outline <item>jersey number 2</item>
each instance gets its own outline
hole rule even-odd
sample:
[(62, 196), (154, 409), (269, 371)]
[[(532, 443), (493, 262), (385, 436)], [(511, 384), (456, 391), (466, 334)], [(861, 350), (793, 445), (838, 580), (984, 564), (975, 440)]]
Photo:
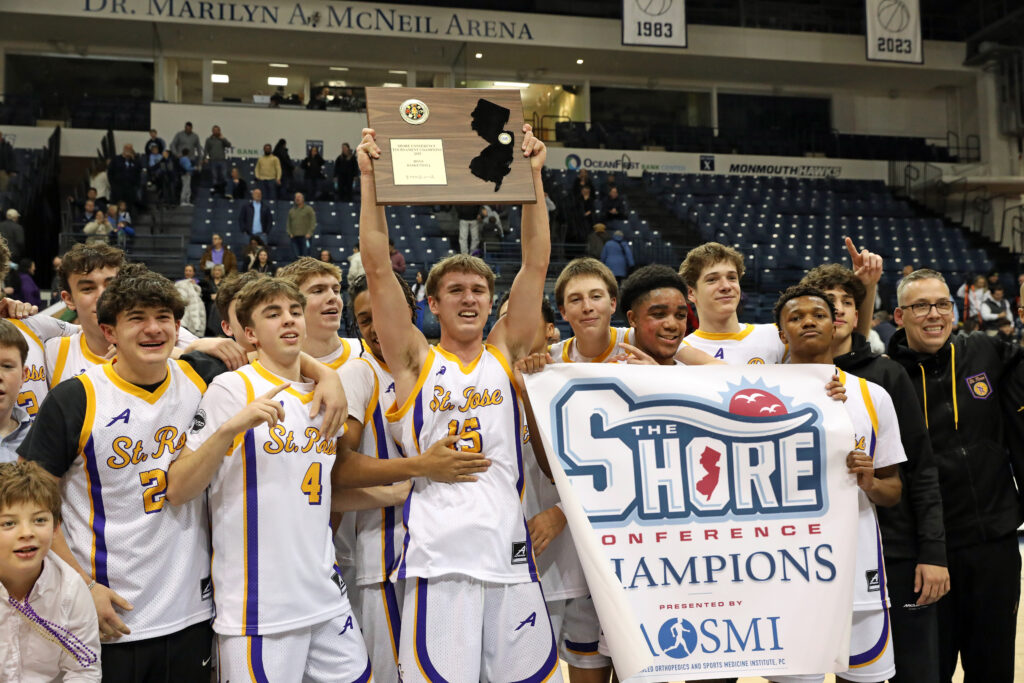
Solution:
[(165, 495), (167, 486), (166, 477), (166, 473), (164, 470), (157, 469), (148, 471), (140, 472), (140, 478), (141, 484), (145, 487), (143, 495), (144, 509), (146, 514), (158, 512), (163, 508), (165, 500)]
[(304, 475), (300, 489), (308, 498), (309, 505), (320, 505), (322, 488), (321, 479), (321, 462), (312, 462)]

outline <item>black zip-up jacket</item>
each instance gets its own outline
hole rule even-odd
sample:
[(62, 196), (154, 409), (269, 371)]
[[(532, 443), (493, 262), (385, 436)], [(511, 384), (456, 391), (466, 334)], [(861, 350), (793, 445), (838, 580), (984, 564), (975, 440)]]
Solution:
[(892, 400), (899, 423), (901, 439), (907, 460), (899, 465), (904, 492), (896, 506), (876, 508), (883, 541), (884, 556), (888, 559), (913, 559), (919, 563), (946, 566), (945, 537), (939, 477), (922, 411), (912, 384), (904, 368), (891, 359), (872, 352), (866, 337), (853, 333), (851, 352), (834, 358), (835, 364), (842, 370), (877, 384), (887, 391)]
[(893, 334), (888, 349), (889, 355), (907, 370), (925, 416), (933, 452), (939, 473), (947, 546), (950, 550), (967, 547), (1014, 533), (1021, 520), (1018, 494), (1014, 481), (1004, 431), (1004, 417), (1000, 400), (1003, 380), (1015, 370), (1024, 353), (1020, 346), (1004, 343), (981, 332), (953, 335), (936, 354), (918, 353), (908, 347), (905, 329)]

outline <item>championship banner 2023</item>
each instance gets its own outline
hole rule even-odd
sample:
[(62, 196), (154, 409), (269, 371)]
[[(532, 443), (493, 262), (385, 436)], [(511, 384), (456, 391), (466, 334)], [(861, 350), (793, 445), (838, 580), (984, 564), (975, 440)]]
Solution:
[(833, 368), (819, 365), (673, 368), (614, 364), (568, 364), (551, 366), (525, 380), (541, 437), (617, 672), (633, 681), (670, 681), (753, 675), (822, 673), (847, 670), (857, 535), (857, 487), (845, 464), (854, 431), (842, 403), (827, 398), (825, 388)]
[(866, 56), (869, 61), (882, 61), (923, 64), (924, 60), (921, 26), (920, 0), (865, 0), (866, 50)]

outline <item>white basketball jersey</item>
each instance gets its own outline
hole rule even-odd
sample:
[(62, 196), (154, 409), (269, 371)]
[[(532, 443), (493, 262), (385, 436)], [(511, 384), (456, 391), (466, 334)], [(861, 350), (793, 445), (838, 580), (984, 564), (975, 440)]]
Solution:
[(28, 348), (25, 364), (27, 371), (26, 378), (17, 399), (17, 405), (24, 409), (31, 419), (34, 419), (42, 402), (48, 393), (48, 386), (46, 372), (44, 343), (36, 333), (21, 320), (7, 319), (17, 327), (26, 341)]
[(133, 604), (134, 609), (118, 613), (132, 632), (118, 639), (121, 643), (163, 636), (212, 617), (208, 521), (203, 496), (178, 507), (166, 503), (167, 470), (184, 445), (186, 435), (206, 385), (188, 364), (181, 361), (168, 361), (169, 371), (166, 380), (151, 393), (120, 378), (110, 363), (94, 367), (77, 377), (84, 387), (87, 399), (86, 415), (79, 438), (79, 457), (62, 479), (63, 529), (76, 560), (99, 583), (106, 585)]
[[(355, 361), (347, 364), (340, 372), (349, 403), (350, 416), (355, 417), (363, 426), (359, 450), (363, 454), (380, 459), (394, 459), (402, 456), (388, 428), (385, 413), (395, 402), (395, 385), (390, 371), (369, 352)], [(363, 510), (345, 515), (355, 517), (355, 543), (354, 554), (357, 585), (365, 585), (387, 581), (391, 573), (396, 569), (405, 535), (401, 505), (371, 510)]]
[(778, 329), (774, 324), (742, 324), (739, 333), (709, 333), (699, 329), (686, 336), (682, 343), (689, 345), (707, 353), (717, 360), (721, 360), (730, 365), (757, 364), (777, 364), (783, 362), (786, 356), (786, 346), (780, 339)]
[(633, 344), (631, 340), (632, 328), (628, 327), (609, 327), (610, 344), (601, 354), (594, 358), (588, 358), (580, 354), (575, 343), (575, 337), (570, 337), (548, 347), (549, 353), (556, 362), (603, 362), (610, 357), (627, 352), (620, 344), (624, 343)]
[[(279, 633), (326, 621), (350, 609), (342, 584), (334, 569), (334, 550), (330, 531), (331, 473), (336, 454), (336, 435), (321, 435), (322, 415), (310, 420), (308, 412), (314, 385), (294, 383), (275, 397), (284, 406), (285, 418), (271, 429), (264, 423), (237, 436), (209, 486), (208, 494), (213, 544), (213, 581), (215, 589), (216, 618), (212, 627), (218, 634), (252, 636)], [(215, 378), (201, 404), (187, 442), (190, 450), (196, 450), (222, 425), (259, 396), (285, 382), (258, 361)]]
[[(872, 457), (875, 470), (904, 462), (906, 457), (902, 444), (898, 421), (891, 398), (881, 386), (858, 377), (837, 370), (841, 382), (848, 388), (845, 406), (854, 426), (855, 441), (851, 449), (865, 452)], [(858, 538), (853, 607), (855, 611), (876, 610), (889, 607), (884, 568), (881, 537), (875, 507), (864, 491), (858, 488)]]
[(482, 452), (492, 463), (474, 482), (448, 484), (417, 477), (403, 510), (407, 533), (399, 568), (392, 576), (401, 579), (409, 577), (431, 578), (454, 574), (504, 584), (537, 581), (537, 571), (521, 505), (524, 477), (520, 435), (521, 409), (509, 363), (495, 346), (483, 345), (479, 356), (467, 365), (439, 346), (430, 347), (414, 390), (401, 407), (396, 404), (387, 412), (394, 436), (408, 454), (418, 453), (449, 434), (466, 434), (458, 443), (462, 451)]
[[(552, 540), (544, 551), (535, 559), (546, 602), (586, 596), (589, 591), (568, 524), (560, 534)], [(523, 451), (524, 469), (526, 473), (523, 506), (527, 521), (539, 513), (557, 505), (560, 500), (555, 484), (546, 477), (537, 463), (533, 450), (531, 436), (524, 427)]]
[(110, 361), (94, 353), (89, 349), (84, 332), (80, 330), (71, 336), (50, 339), (45, 342), (45, 357), (49, 386), (52, 387), (72, 377), (82, 374), (92, 367), (106, 363)]
[(315, 359), (320, 362), (336, 370), (340, 369), (347, 361), (357, 359), (362, 353), (362, 347), (359, 339), (351, 338), (343, 338), (339, 337), (340, 345), (336, 350), (322, 357)]

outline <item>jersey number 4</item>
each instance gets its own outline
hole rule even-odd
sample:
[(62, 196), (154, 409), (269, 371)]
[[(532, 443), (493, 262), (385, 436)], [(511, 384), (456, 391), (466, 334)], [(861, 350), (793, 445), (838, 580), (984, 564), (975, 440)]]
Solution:
[(309, 505), (321, 505), (321, 500), (322, 487), (321, 480), (321, 462), (312, 462), (303, 477), (300, 489), (307, 497)]
[(461, 428), (458, 420), (451, 420), (448, 425), (448, 436), (461, 435), (460, 442), (468, 440), (469, 444), (456, 448), (462, 452), (477, 453), (482, 453), (482, 440), (479, 432), (480, 428), (479, 419), (475, 417), (465, 419)]

